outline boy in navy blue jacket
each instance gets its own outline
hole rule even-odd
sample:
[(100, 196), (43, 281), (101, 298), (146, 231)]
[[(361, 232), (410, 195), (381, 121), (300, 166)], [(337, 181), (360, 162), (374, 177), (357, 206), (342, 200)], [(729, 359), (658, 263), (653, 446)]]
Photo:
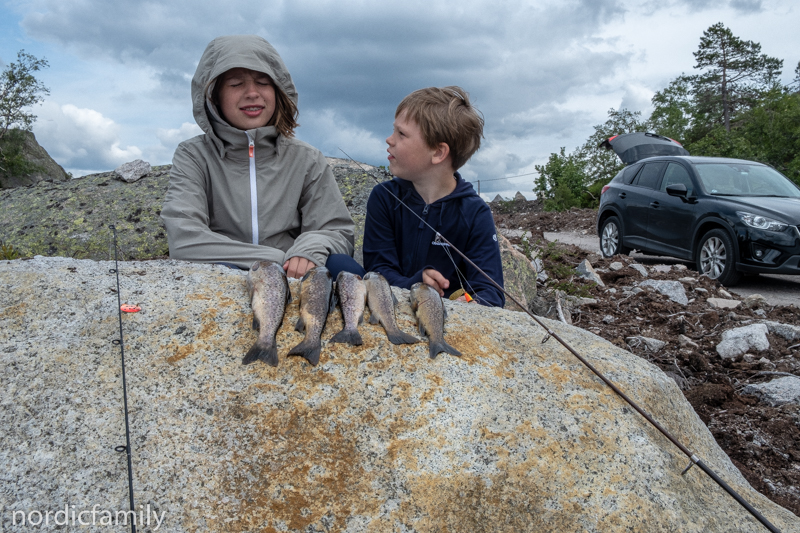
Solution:
[[(397, 107), (392, 135), (387, 138), (389, 167), (395, 179), (375, 186), (368, 200), (363, 249), (365, 270), (380, 272), (391, 285), (409, 289), (416, 281), (428, 284), (445, 297), (462, 288), (476, 302), (489, 306), (504, 306), (504, 295), (457, 253), (434, 239), (437, 231), (503, 287), (501, 258), (492, 214), (486, 203), (457, 172), (479, 148), (483, 129), (483, 117), (470, 103), (468, 94), (462, 88), (451, 86), (442, 88), (426, 88), (411, 93)], [(436, 230), (431, 229), (401, 205), (397, 197)]]

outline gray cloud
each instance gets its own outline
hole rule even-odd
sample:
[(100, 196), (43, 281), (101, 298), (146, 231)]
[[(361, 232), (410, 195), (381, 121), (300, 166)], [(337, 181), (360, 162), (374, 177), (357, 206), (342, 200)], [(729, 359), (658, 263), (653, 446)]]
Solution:
[[(161, 4), (140, 0), (122, 2), (33, 0), (26, 3), (22, 26), (29, 37), (54, 44), (94, 64), (122, 65), (152, 78), (146, 89), (137, 92), (134, 87), (106, 88), (107, 92), (124, 90), (129, 115), (153, 113), (158, 101), (162, 115), (153, 119), (154, 154), (165, 154), (186, 128), (180, 124), (191, 119), (189, 83), (202, 51), (212, 38), (230, 33), (255, 33), (266, 37), (281, 53), (294, 78), (300, 94), (300, 138), (322, 149), (327, 155), (340, 156), (339, 145), (355, 157), (372, 164), (385, 164), (385, 137), (390, 133), (395, 107), (406, 94), (424, 86), (457, 84), (465, 88), (486, 118), (486, 143), (464, 172), (487, 179), (526, 172), (562, 145), (571, 150), (583, 141), (610, 106), (635, 108), (649, 103), (648, 93), (661, 87), (639, 80), (632, 66), (641, 61), (646, 47), (624, 43), (626, 19), (645, 16), (655, 25), (660, 13), (692, 12), (717, 9), (718, 3), (702, 0), (667, 0), (657, 3), (641, 0), (506, 1), (468, 0), (458, 3), (421, 0), (374, 2), (343, 0), (336, 2), (267, 2), (251, 0), (225, 5), (205, 0), (178, 0)], [(727, 0), (727, 13), (764, 10), (760, 0)], [(158, 123), (166, 108), (186, 111), (173, 113), (174, 123)], [(683, 58), (681, 70), (691, 69), (693, 59)], [(669, 67), (659, 75), (672, 80)], [(138, 139), (135, 144), (146, 148), (149, 141)], [(155, 130), (174, 132), (165, 136)], [(127, 124), (115, 115), (116, 123)]]

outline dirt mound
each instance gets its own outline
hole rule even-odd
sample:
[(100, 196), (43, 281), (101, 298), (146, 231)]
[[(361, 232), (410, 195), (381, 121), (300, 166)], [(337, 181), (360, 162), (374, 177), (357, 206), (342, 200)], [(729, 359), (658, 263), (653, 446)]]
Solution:
[[(647, 279), (632, 266), (638, 264), (632, 257), (622, 256), (606, 259), (573, 246), (544, 242), (543, 233), (553, 231), (575, 231), (595, 235), (596, 210), (576, 208), (566, 212), (544, 212), (537, 201), (491, 203), (497, 228), (528, 231), (532, 237), (508, 237), (522, 252), (537, 253), (548, 276), (541, 289), (558, 289), (568, 294), (588, 299), (572, 308), (570, 318), (573, 323), (655, 364), (674, 379), (722, 448), (754, 487), (772, 500), (800, 516), (800, 407), (795, 404), (771, 407), (741, 392), (746, 385), (766, 382), (784, 375), (800, 375), (800, 345), (797, 340), (790, 342), (776, 335), (769, 335), (770, 349), (735, 359), (724, 359), (715, 351), (723, 331), (767, 320), (800, 326), (800, 314), (795, 306), (720, 309), (713, 306), (709, 298), (732, 298), (720, 284), (681, 264), (646, 266)], [(676, 281), (682, 285), (689, 301), (685, 306), (656, 291), (637, 286), (644, 279)], [(580, 277), (574, 268), (585, 259), (589, 260), (605, 286), (601, 287)], [(659, 343), (645, 342), (645, 338), (667, 343), (659, 349), (653, 349)]]

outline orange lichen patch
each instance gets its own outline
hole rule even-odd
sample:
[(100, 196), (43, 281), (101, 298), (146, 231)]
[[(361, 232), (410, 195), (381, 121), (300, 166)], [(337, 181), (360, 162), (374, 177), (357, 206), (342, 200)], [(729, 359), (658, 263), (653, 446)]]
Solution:
[(202, 325), (200, 331), (197, 335), (197, 339), (201, 340), (205, 340), (219, 333), (219, 327), (215, 320), (218, 312), (216, 308), (207, 308), (201, 315), (201, 321)]
[(205, 301), (217, 298), (217, 295), (210, 295), (206, 294), (194, 293), (195, 294), (190, 294), (186, 296), (186, 300), (193, 301)]
[[(420, 531), (464, 532), (485, 531), (490, 524), (490, 530), (499, 532), (540, 531), (545, 530), (547, 523), (541, 510), (543, 506), (539, 488), (535, 482), (528, 477), (510, 481), (506, 475), (497, 475), (488, 483), (478, 476), (469, 474), (437, 475), (433, 474), (422, 474), (409, 480), (408, 484), (411, 494), (391, 517)], [(582, 528), (563, 528), (563, 531), (577, 531)], [(409, 517), (420, 517), (408, 523)]]
[(392, 387), (392, 396), (397, 397), (403, 400), (407, 400), (411, 397), (412, 393), (412, 386), (410, 383), (403, 381), (395, 383)]
[(7, 306), (7, 307), (0, 309), (0, 319), (9, 319), (18, 321), (26, 316), (27, 312), (27, 306), (24, 301), (20, 301), (19, 303)]
[(166, 362), (172, 365), (194, 353), (195, 349), (194, 344), (182, 345), (178, 345), (176, 341), (172, 341), (166, 348), (167, 353), (172, 351), (173, 355), (166, 358)]
[[(280, 523), (292, 530), (305, 530), (308, 526), (325, 521), (331, 530), (343, 530), (348, 517), (355, 515), (376, 515), (384, 498), (377, 494), (373, 485), (378, 471), (364, 471), (361, 465), (369, 461), (362, 455), (356, 426), (336, 418), (337, 408), (324, 405), (311, 408), (301, 401), (294, 402), (288, 410), (269, 409), (264, 405), (240, 406), (233, 401), (226, 416), (236, 421), (227, 431), (235, 434), (237, 448), (230, 460), (219, 466), (222, 473), (221, 492), (231, 496), (236, 503), (228, 505), (216, 501), (210, 514), (218, 517), (210, 521), (210, 529), (235, 533), (241, 531), (267, 530)], [(225, 517), (239, 516), (239, 521), (226, 522)]]

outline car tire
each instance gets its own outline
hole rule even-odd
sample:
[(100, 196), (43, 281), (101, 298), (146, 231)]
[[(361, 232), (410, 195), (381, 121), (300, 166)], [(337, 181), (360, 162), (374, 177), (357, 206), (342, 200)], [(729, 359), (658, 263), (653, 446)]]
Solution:
[(623, 237), (622, 227), (618, 218), (614, 216), (612, 216), (604, 220), (600, 232), (600, 246), (601, 252), (604, 257), (611, 257), (619, 254), (626, 255), (630, 253), (631, 249), (622, 245)]
[(699, 242), (696, 257), (697, 270), (701, 274), (717, 280), (724, 286), (733, 286), (741, 279), (742, 274), (735, 269), (735, 250), (732, 239), (724, 229), (713, 229), (706, 233)]

